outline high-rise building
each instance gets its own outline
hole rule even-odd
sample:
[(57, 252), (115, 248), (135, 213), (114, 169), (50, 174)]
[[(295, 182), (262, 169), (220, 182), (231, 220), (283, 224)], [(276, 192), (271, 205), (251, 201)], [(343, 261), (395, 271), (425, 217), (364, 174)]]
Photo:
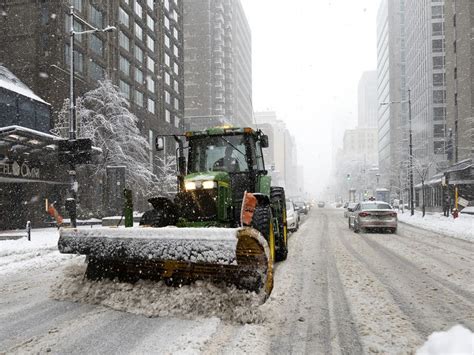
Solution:
[(405, 0), (382, 0), (377, 17), (377, 86), (378, 108), (378, 155), (380, 179), (379, 184), (390, 189), (392, 195), (397, 197), (401, 193), (403, 176), (406, 178), (406, 162), (408, 158), (407, 121), (407, 104), (405, 103), (407, 96), (405, 65)]
[(362, 74), (358, 87), (358, 127), (363, 128), (376, 128), (378, 124), (377, 115), (378, 110), (377, 89), (377, 71), (367, 71)]
[(185, 73), (185, 109), (186, 123), (190, 129), (201, 129), (213, 126), (227, 124), (237, 126), (249, 126), (253, 125), (252, 114), (252, 77), (251, 54), (251, 31), (241, 4), (240, 0), (184, 0), (184, 31), (185, 53), (184, 63)]
[(474, 39), (472, 35), (472, 28), (474, 28), (474, 5), (473, 1), (451, 0), (445, 0), (445, 17), (446, 73), (446, 98), (447, 120), (447, 138), (450, 162), (454, 163), (471, 158), (474, 162)]
[[(130, 109), (139, 119), (139, 129), (151, 142), (156, 134), (182, 132), (184, 108), (183, 49), (183, 17), (182, 0), (155, 1), (151, 0), (117, 0), (105, 2), (86, 0), (72, 0), (77, 15), (95, 27), (116, 26), (114, 32), (76, 35), (74, 41), (74, 63), (76, 97), (96, 87), (97, 80), (109, 77), (130, 102)], [(70, 23), (68, 2), (54, 0), (41, 2), (29, 1), (11, 1), (2, 8), (2, 30), (0, 34), (0, 60), (25, 83), (52, 105), (53, 120), (62, 107), (64, 100), (69, 97), (69, 75)], [(88, 30), (87, 25), (75, 20), (75, 31)]]
[(304, 190), (303, 186), (298, 186), (297, 169), (297, 149), (294, 137), (291, 135), (284, 122), (278, 119), (276, 113), (272, 111), (255, 112), (255, 118), (259, 129), (269, 136), (269, 147), (264, 150), (264, 157), (266, 168), (270, 173), (273, 179), (273, 184), (285, 187), (288, 195), (297, 195), (300, 188)]
[[(432, 176), (446, 167), (446, 155), (445, 151), (446, 135), (445, 129), (446, 123), (446, 93), (445, 60), (444, 6), (444, 0), (423, 1), (413, 0), (406, 0), (406, 68), (407, 86), (411, 90), (413, 146), (413, 156), (416, 164), (426, 167), (430, 166), (428, 177)], [(420, 177), (415, 172), (414, 179), (419, 181)]]

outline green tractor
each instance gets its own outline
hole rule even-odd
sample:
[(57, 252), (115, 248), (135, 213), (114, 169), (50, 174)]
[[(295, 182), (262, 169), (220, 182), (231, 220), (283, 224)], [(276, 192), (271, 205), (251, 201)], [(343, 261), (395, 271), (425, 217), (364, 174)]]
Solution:
[[(164, 279), (171, 283), (200, 279), (215, 279), (233, 283), (248, 289), (258, 291), (262, 289), (269, 295), (273, 285), (273, 262), (286, 259), (288, 254), (285, 193), (283, 187), (271, 187), (271, 179), (265, 168), (262, 149), (268, 147), (268, 137), (259, 130), (248, 128), (215, 128), (202, 131), (187, 132), (184, 137), (172, 136), (178, 144), (178, 174), (177, 179), (178, 191), (174, 198), (158, 197), (148, 199), (154, 209), (144, 213), (140, 222), (141, 228), (98, 229), (85, 232), (75, 229), (61, 229), (59, 245), (60, 252), (87, 254), (88, 258), (87, 276), (93, 278), (136, 275), (140, 278)], [(166, 137), (158, 137), (156, 143), (157, 150), (164, 150)], [(249, 210), (247, 203), (248, 195), (254, 203)], [(183, 155), (187, 149), (187, 159)]]

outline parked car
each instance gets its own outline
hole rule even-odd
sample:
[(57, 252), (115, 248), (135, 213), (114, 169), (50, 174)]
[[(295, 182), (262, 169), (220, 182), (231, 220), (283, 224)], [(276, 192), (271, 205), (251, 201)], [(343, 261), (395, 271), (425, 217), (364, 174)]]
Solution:
[(383, 201), (365, 201), (357, 204), (352, 215), (349, 216), (349, 228), (351, 228), (357, 233), (370, 229), (387, 230), (392, 233), (396, 232), (398, 224), (397, 212), (387, 203)]
[(323, 201), (319, 201), (318, 204), (319, 209), (320, 208), (324, 208), (325, 206), (325, 202)]
[(353, 202), (349, 203), (348, 203), (344, 212), (344, 216), (345, 218), (349, 218), (349, 216), (353, 213), (355, 208), (357, 205), (357, 203)]
[(293, 232), (298, 230), (299, 229), (299, 225), (300, 217), (298, 212), (296, 211), (294, 203), (291, 199), (287, 199), (286, 201), (287, 221), (287, 227), (289, 231)]
[(295, 202), (294, 202), (296, 209), (299, 214), (303, 214), (307, 215), (308, 211), (308, 209), (303, 201), (297, 201)]

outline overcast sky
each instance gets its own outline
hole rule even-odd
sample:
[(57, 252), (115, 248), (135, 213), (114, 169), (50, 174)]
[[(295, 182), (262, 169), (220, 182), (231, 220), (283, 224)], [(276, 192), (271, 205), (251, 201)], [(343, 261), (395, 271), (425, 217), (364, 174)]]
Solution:
[(255, 111), (274, 110), (287, 125), (291, 132), (296, 138), (298, 146), (298, 160), (305, 170), (305, 187), (310, 192), (317, 193), (326, 186), (331, 168), (333, 153), (342, 142), (342, 133), (345, 127), (355, 127), (357, 120), (357, 85), (363, 71), (376, 69), (376, 14), (380, 0), (241, 0), (252, 30), (253, 62), (253, 102)]

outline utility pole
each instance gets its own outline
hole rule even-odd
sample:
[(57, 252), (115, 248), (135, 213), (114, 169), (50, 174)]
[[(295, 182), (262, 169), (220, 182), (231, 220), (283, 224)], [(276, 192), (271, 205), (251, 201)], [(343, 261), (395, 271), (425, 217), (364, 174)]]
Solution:
[(408, 89), (408, 100), (409, 128), (409, 170), (410, 192), (410, 200), (411, 216), (415, 215), (414, 214), (414, 194), (413, 171), (413, 150), (412, 127), (412, 123), (411, 100), (411, 89)]

